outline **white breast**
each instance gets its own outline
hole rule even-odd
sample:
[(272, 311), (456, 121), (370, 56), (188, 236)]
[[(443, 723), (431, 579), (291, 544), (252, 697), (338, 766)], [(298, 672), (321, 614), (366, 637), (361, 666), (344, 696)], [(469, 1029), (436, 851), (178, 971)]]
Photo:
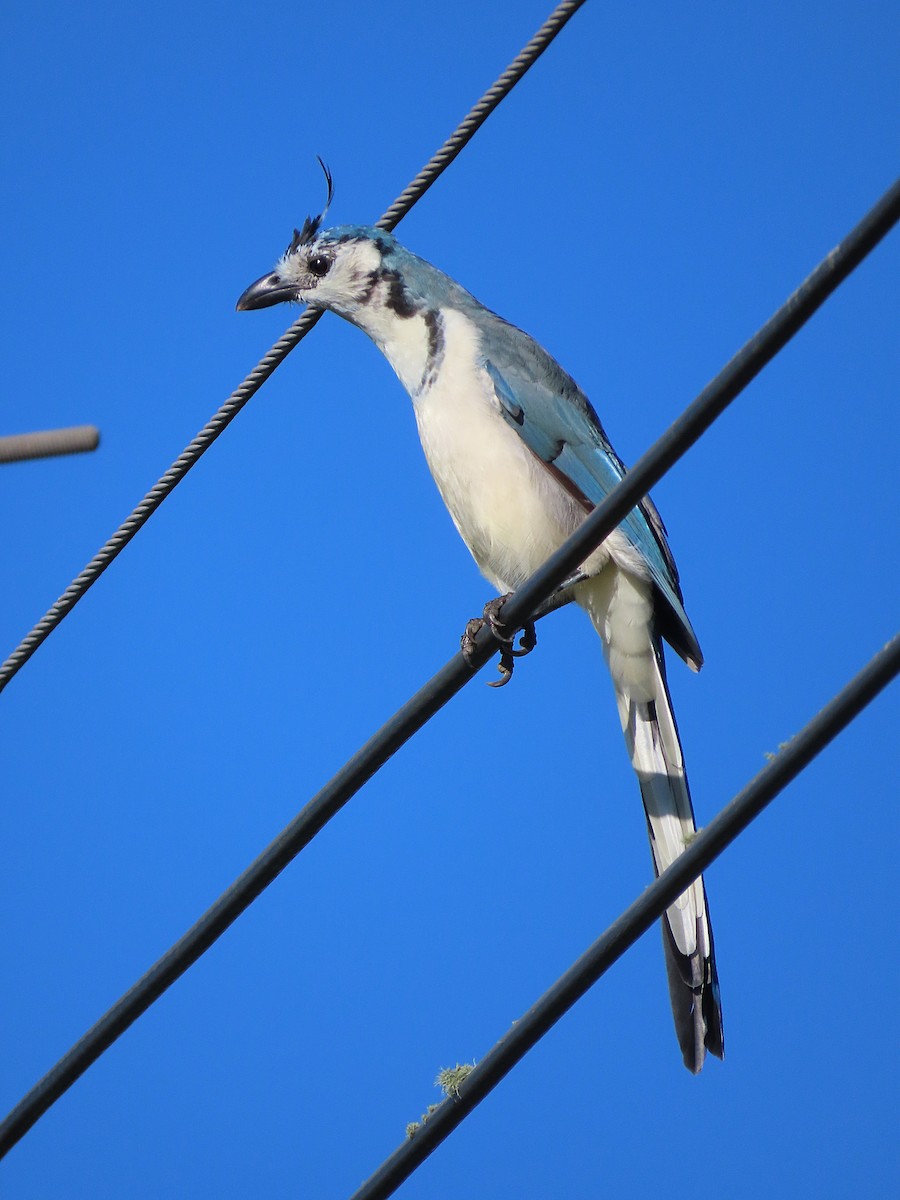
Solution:
[[(477, 326), (456, 310), (443, 310), (445, 351), (437, 381), (413, 400), (422, 446), (435, 481), (458, 529), (483, 573), (502, 592), (515, 589), (554, 552), (585, 517), (585, 513), (530, 451), (501, 414), (491, 380), (480, 363), (481, 351)], [(590, 561), (591, 571), (598, 571), (610, 555), (602, 548)]]

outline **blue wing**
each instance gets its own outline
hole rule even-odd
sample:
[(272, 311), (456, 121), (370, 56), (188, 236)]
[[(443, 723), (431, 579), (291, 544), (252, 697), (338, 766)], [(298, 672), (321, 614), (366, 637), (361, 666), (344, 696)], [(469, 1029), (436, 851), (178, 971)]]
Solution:
[[(542, 348), (527, 335), (496, 318), (484, 340), (485, 366), (493, 383), (503, 417), (532, 451), (589, 510), (601, 502), (622, 478), (626, 470), (608, 440), (594, 410), (577, 385)], [(686, 661), (697, 669), (702, 663), (702, 653), (684, 607), (676, 568), (659, 514), (648, 497), (624, 519), (619, 529), (645, 561), (663, 604), (658, 616), (661, 634)]]

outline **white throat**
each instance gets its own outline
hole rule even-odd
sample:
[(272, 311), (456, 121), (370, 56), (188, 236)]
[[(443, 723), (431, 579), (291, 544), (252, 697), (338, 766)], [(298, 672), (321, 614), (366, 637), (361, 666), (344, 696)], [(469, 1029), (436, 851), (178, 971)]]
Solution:
[(373, 340), (385, 356), (409, 394), (415, 397), (421, 389), (428, 365), (431, 340), (424, 312), (408, 317), (400, 317), (377, 296), (355, 313), (353, 319)]

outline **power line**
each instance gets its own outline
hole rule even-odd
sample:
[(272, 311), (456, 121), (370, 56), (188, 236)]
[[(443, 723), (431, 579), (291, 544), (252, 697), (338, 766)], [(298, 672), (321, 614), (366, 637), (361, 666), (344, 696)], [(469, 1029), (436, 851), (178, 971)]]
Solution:
[(559, 584), (582, 563), (597, 543), (594, 533), (601, 525), (609, 530), (620, 522), (812, 316), (824, 302), (900, 220), (900, 178), (885, 193), (843, 240), (831, 251), (757, 333), (734, 356), (710, 384), (626, 474), (624, 480), (590, 515), (573, 535), (513, 596), (501, 610), (506, 622), (512, 629), (521, 626)]
[[(275, 344), (190, 443), (149, 492), (0, 667), (0, 692), (9, 682), (85, 594), (272, 373), (321, 318), (322, 310), (306, 310)], [(445, 170), (497, 106), (546, 49), (586, 0), (563, 0), (495, 83), (488, 89), (438, 151), (377, 222), (380, 228), (392, 229)]]
[[(119, 1036), (203, 954), (385, 762), (473, 677), (491, 656), (497, 644), (487, 628), (478, 635), (472, 667), (459, 652), (356, 753), (238, 879), (150, 969), (31, 1090), (0, 1125), (0, 1155), (5, 1154)], [(642, 458), (562, 549), (524, 585), (506, 605), (512, 625), (527, 620), (568, 572), (568, 561), (578, 564), (615, 528), (621, 519), (663, 474), (660, 459), (669, 467), (683, 455), (707, 425), (730, 403), (849, 273), (900, 218), (900, 184), (899, 180), (792, 296), (701, 393), (699, 397)]]
[(491, 1049), (460, 1085), (457, 1094), (446, 1099), (352, 1196), (350, 1200), (381, 1200), (393, 1194), (403, 1181), (417, 1168), (611, 966), (661, 917), (671, 903), (723, 852), (797, 775), (900, 673), (900, 633), (866, 665), (710, 823), (701, 830), (679, 858), (657, 878)]

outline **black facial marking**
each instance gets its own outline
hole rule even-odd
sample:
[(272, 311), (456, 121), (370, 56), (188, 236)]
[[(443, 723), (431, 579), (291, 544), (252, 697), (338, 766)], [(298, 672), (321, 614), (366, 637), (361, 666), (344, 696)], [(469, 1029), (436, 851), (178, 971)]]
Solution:
[(424, 319), (428, 336), (428, 348), (426, 361), (419, 387), (420, 392), (428, 389), (434, 382), (443, 360), (445, 345), (444, 328), (443, 319), (439, 311), (430, 308), (424, 315)]
[(367, 303), (370, 301), (379, 281), (380, 277), (378, 270), (373, 270), (368, 273), (366, 285), (361, 295), (361, 303)]
[(443, 321), (439, 311), (430, 308), (424, 315), (429, 340), (428, 351), (429, 364), (443, 355), (444, 343)]
[(381, 270), (380, 275), (387, 285), (386, 306), (402, 318), (410, 318), (416, 314), (417, 309), (411, 298), (407, 292), (400, 274), (395, 270)]

